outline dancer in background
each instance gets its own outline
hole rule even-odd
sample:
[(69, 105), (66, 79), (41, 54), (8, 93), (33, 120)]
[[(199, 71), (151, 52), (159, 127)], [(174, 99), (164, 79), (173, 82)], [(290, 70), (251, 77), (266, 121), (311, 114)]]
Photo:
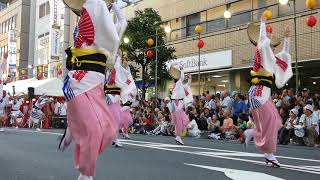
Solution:
[(40, 127), (41, 123), (41, 121), (45, 118), (45, 114), (43, 113), (41, 109), (45, 106), (45, 104), (49, 103), (49, 98), (45, 95), (41, 95), (43, 96), (40, 96), (34, 105), (33, 105), (30, 117), (29, 118), (29, 129), (31, 125), (31, 123), (33, 123), (33, 127), (35, 127), (37, 131), (41, 131)]
[(184, 144), (181, 138), (183, 131), (186, 130), (187, 125), (189, 121), (188, 122), (188, 117), (183, 109), (184, 107), (184, 100), (186, 96), (185, 91), (185, 87), (183, 83), (184, 79), (184, 74), (182, 68), (179, 68), (180, 74), (179, 80), (176, 76), (177, 80), (175, 78), (175, 84), (172, 92), (171, 99), (171, 104), (170, 104), (172, 107), (168, 109), (171, 109), (172, 120), (175, 126), (175, 133), (176, 137), (175, 140), (178, 144), (183, 145), (185, 145)]
[[(86, 0), (83, 4), (83, 1), (63, 1), (73, 10), (82, 11), (78, 25), (78, 32), (75, 39), (75, 47), (70, 48), (68, 56), (72, 63), (72, 68), (64, 80), (63, 92), (67, 101), (68, 110), (67, 115), (70, 135), (75, 144), (74, 157), (75, 167), (80, 173), (78, 180), (92, 180), (96, 172), (96, 162), (99, 156), (104, 150), (115, 139), (117, 130), (111, 113), (107, 107), (104, 90), (105, 76), (105, 72), (108, 65), (113, 65), (116, 53), (119, 47), (120, 39), (118, 32), (118, 26), (114, 24), (111, 14), (105, 1), (99, 0)], [(122, 26), (120, 25), (120, 31), (124, 31)], [(118, 6), (113, 3), (112, 7)], [(74, 7), (81, 7), (83, 8), (77, 9)]]
[(285, 34), (284, 47), (280, 53), (275, 56), (270, 46), (272, 41), (267, 37), (265, 20), (261, 20), (260, 33), (260, 37), (257, 45), (253, 64), (253, 68), (250, 73), (252, 86), (250, 87), (249, 94), (249, 101), (254, 122), (256, 126), (255, 130), (253, 131), (253, 135), (256, 146), (260, 151), (264, 153), (264, 157), (267, 163), (272, 163), (275, 167), (280, 167), (280, 164), (277, 160), (274, 154), (276, 151), (277, 139), (278, 131), (281, 126), (281, 119), (275, 106), (271, 99), (271, 91), (273, 76), (275, 76), (275, 83), (278, 88), (282, 88), (292, 76), (291, 59), (289, 52), (289, 29), (286, 27)]
[(128, 134), (128, 128), (132, 125), (133, 121), (133, 117), (130, 111), (130, 108), (135, 99), (137, 92), (137, 88), (134, 81), (128, 62), (126, 58), (123, 58), (122, 64), (119, 56), (118, 62), (120, 62), (115, 65), (115, 68), (117, 72), (116, 80), (117, 84), (121, 87), (121, 93), (122, 111), (121, 115), (122, 127), (122, 132), (124, 137), (130, 140), (130, 136)]

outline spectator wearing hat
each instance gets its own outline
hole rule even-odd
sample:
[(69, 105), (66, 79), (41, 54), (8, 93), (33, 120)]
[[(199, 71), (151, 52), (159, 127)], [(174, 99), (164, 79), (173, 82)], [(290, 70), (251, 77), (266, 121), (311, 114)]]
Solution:
[(318, 136), (317, 128), (318, 124), (318, 120), (316, 116), (313, 113), (313, 106), (309, 104), (307, 104), (304, 108), (304, 114), (300, 117), (299, 122), (300, 125), (302, 125), (305, 131), (305, 134), (303, 138), (302, 139), (304, 144), (311, 147), (315, 146), (315, 143)]
[(292, 139), (294, 135), (294, 125), (297, 125), (298, 121), (298, 113), (299, 113), (297, 109), (291, 109), (289, 115), (289, 117), (280, 130), (279, 139), (279, 143), (285, 145), (287, 145), (290, 141), (291, 137)]

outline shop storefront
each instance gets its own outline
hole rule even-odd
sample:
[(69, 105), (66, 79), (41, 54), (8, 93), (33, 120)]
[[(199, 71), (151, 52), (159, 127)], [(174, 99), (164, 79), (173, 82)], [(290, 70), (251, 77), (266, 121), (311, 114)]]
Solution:
[[(187, 57), (177, 59), (173, 61), (171, 61), (166, 65), (169, 67), (173, 64), (183, 66), (185, 74), (192, 74), (192, 83), (191, 87), (194, 95), (199, 95), (199, 89), (201, 93), (208, 91), (211, 93), (217, 93), (226, 90), (234, 89), (236, 84), (240, 84), (241, 79), (236, 77), (238, 76), (241, 77), (241, 74), (235, 73), (232, 70), (232, 53), (231, 50), (216, 52), (213, 53), (201, 54), (200, 59), (200, 84), (199, 81), (199, 57), (198, 55)], [(165, 88), (161, 89), (161, 97), (169, 94), (173, 87), (173, 82), (171, 81), (166, 84)], [(236, 83), (235, 81), (240, 81)]]

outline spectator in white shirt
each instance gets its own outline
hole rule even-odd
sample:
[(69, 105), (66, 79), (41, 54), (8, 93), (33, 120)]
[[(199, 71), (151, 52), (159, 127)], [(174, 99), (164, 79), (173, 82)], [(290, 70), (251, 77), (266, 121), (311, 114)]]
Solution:
[(232, 100), (228, 91), (226, 89), (223, 94), (224, 98), (222, 102), (221, 101), (221, 106), (223, 110), (227, 109), (231, 110), (232, 106)]
[(305, 145), (313, 147), (314, 145), (315, 147), (315, 142), (318, 136), (318, 135), (317, 129), (318, 123), (317, 115), (316, 117), (313, 113), (313, 106), (308, 104), (304, 107), (304, 114), (300, 117), (299, 122), (300, 126), (301, 124), (305, 130), (305, 136), (303, 137), (303, 141)]
[(55, 101), (54, 106), (54, 115), (57, 116), (59, 115), (59, 109), (61, 105), (60, 104), (58, 100), (58, 99), (53, 100)]
[(211, 95), (206, 95), (206, 101), (204, 107), (208, 108), (211, 113), (214, 114), (216, 111), (216, 105), (214, 100)]
[(187, 126), (187, 132), (188, 136), (193, 137), (200, 138), (200, 135), (201, 131), (200, 131), (196, 122), (193, 118), (192, 120), (190, 120)]
[(67, 114), (67, 104), (63, 99), (60, 106), (60, 116), (66, 116)]

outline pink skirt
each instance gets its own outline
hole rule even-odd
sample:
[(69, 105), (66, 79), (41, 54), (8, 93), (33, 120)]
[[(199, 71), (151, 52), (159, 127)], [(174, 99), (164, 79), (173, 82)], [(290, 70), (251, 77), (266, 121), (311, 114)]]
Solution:
[(130, 110), (126, 110), (122, 112), (121, 115), (121, 123), (120, 128), (127, 128), (131, 125), (133, 124), (133, 118), (131, 113)]
[(182, 110), (177, 110), (179, 111), (172, 112), (172, 121), (175, 125), (175, 128), (176, 136), (181, 136), (182, 132), (186, 129), (189, 119), (185, 112)]
[(115, 123), (113, 121), (111, 112), (108, 110), (102, 85), (99, 85), (94, 88), (71, 99), (67, 104), (68, 108), (67, 112), (68, 122), (69, 127), (75, 143), (74, 157), (75, 165), (82, 174), (89, 176), (94, 176), (96, 168), (96, 161), (99, 155), (107, 146), (111, 144), (114, 139), (116, 135)]
[(112, 113), (112, 117), (114, 118), (112, 118), (115, 125), (115, 130), (116, 128), (117, 132), (119, 132), (118, 130), (120, 129), (122, 125), (121, 118), (121, 113), (122, 113), (121, 109), (121, 105), (118, 103), (113, 103), (107, 106), (109, 111)]
[(256, 126), (256, 128), (253, 135), (254, 136), (254, 140), (257, 148), (258, 149), (264, 153), (275, 153), (276, 151), (277, 140), (278, 132), (281, 126), (281, 119), (279, 114), (274, 104), (271, 100), (268, 100), (267, 102), (260, 107), (255, 109), (252, 109), (252, 112), (253, 120)]

